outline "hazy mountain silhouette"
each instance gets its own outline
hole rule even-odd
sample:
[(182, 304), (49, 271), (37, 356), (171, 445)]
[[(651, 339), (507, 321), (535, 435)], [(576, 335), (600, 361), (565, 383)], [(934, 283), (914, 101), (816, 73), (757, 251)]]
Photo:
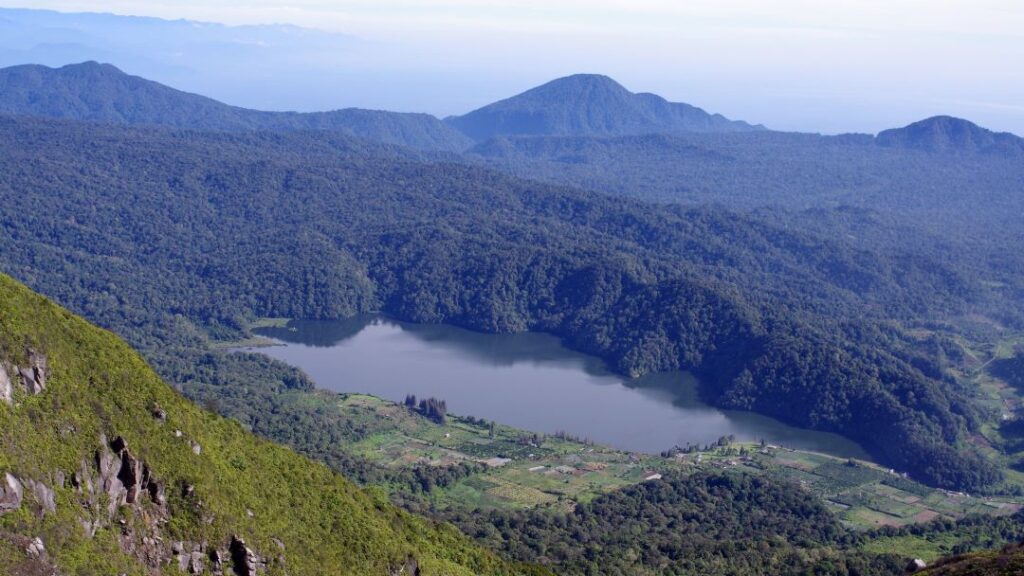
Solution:
[(997, 133), (981, 127), (967, 120), (946, 116), (935, 116), (911, 124), (905, 127), (883, 131), (877, 136), (876, 141), (881, 146), (917, 149), (933, 152), (952, 151), (962, 152), (1001, 153), (1024, 153), (1024, 139), (1009, 133)]
[(422, 149), (455, 151), (465, 149), (471, 143), (462, 134), (430, 115), (390, 112), (350, 108), (336, 111), (308, 113), (257, 111), (228, 105), (209, 98), (177, 90), (143, 78), (126, 74), (113, 65), (86, 62), (57, 68), (35, 65), (25, 65), (0, 69), (0, 113), (4, 113), (114, 123), (232, 131), (257, 130), (285, 131), (302, 130), (324, 130), (339, 131), (382, 142)]
[(605, 75), (580, 74), (557, 79), (518, 95), (489, 105), (462, 116), (447, 118), (447, 122), (475, 140), (481, 141), (495, 136), (508, 135), (580, 136), (587, 135), (622, 135), (652, 133), (710, 132), (739, 132), (765, 129), (742, 122), (730, 120), (718, 114), (710, 114), (699, 108), (686, 104), (669, 102), (660, 96), (646, 93), (635, 94)]

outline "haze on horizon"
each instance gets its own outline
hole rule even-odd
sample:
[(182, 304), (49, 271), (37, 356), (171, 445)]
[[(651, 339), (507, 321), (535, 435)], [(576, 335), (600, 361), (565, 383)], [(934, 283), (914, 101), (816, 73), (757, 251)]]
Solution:
[[(1024, 134), (1024, 77), (1014, 71), (1014, 63), (1024, 61), (1024, 7), (998, 0), (926, 0), (813, 2), (809, 0), (700, 0), (695, 2), (600, 0), (493, 0), (223, 1), (38, 0), (4, 5), (64, 12), (92, 12), (221, 23), (229, 26), (286, 24), (320, 31), (278, 27), (242, 28), (196, 27), (181, 22), (147, 23), (157, 36), (129, 28), (140, 24), (132, 20), (60, 17), (32, 33), (0, 35), (0, 66), (31, 62), (58, 65), (92, 59), (113, 63), (126, 71), (238, 105), (263, 109), (325, 110), (352, 106), (457, 115), (563, 75), (584, 72), (608, 74), (635, 92), (650, 92), (774, 129), (819, 132), (874, 132), (940, 113), (963, 117), (995, 130)], [(0, 10), (0, 27), (11, 13)], [(25, 26), (15, 18), (7, 26)]]

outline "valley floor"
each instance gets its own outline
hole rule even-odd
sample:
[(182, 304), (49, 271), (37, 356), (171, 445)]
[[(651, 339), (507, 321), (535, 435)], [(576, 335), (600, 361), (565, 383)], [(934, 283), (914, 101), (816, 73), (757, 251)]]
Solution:
[(365, 438), (349, 447), (353, 453), (393, 469), (421, 464), (444, 466), (464, 462), (479, 462), (486, 467), (449, 487), (437, 488), (429, 493), (430, 502), (441, 509), (451, 505), (487, 509), (546, 507), (569, 510), (578, 502), (586, 502), (603, 493), (648, 480), (670, 471), (731, 470), (788, 479), (823, 499), (845, 524), (856, 529), (907, 525), (942, 518), (957, 519), (971, 514), (1010, 515), (1024, 507), (1024, 499), (1004, 497), (980, 497), (930, 488), (868, 462), (842, 459), (822, 454), (768, 445), (726, 442), (706, 450), (663, 457), (621, 451), (571, 438), (538, 435), (497, 424), (492, 435), (490, 425), (471, 418), (450, 417), (441, 425), (401, 405), (367, 395), (318, 392), (315, 401), (332, 405), (342, 416), (368, 432)]

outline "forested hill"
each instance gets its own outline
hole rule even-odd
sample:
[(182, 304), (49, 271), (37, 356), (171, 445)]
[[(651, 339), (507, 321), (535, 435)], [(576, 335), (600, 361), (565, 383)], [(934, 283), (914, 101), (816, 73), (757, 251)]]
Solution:
[(732, 121), (718, 114), (711, 114), (688, 104), (670, 102), (654, 94), (633, 94), (609, 77), (592, 74), (579, 74), (554, 80), (520, 94), (460, 116), (448, 118), (447, 122), (475, 140), (482, 141), (499, 135), (620, 135), (654, 133), (701, 132), (742, 132), (764, 129), (741, 121)]
[(967, 152), (1005, 155), (1019, 159), (1024, 159), (1024, 139), (1009, 133), (997, 133), (983, 128), (967, 120), (946, 116), (937, 116), (913, 123), (902, 128), (883, 131), (875, 139), (880, 146), (910, 148), (936, 152)]
[(252, 436), (237, 423), (203, 411), (164, 384), (134, 351), (112, 334), (87, 323), (0, 274), (0, 574), (114, 574), (199, 573), (383, 576), (403, 573), (444, 576), (550, 574), (545, 570), (510, 565), (472, 543), (455, 530), (405, 513), (365, 493), (323, 465)]
[(351, 108), (327, 112), (306, 113), (257, 111), (227, 105), (205, 97), (180, 91), (139, 77), (126, 74), (110, 64), (86, 62), (54, 69), (37, 65), (26, 65), (0, 69), (0, 113), (18, 114), (101, 122), (215, 130), (270, 130), (274, 131), (313, 130), (337, 131), (389, 144), (398, 144), (418, 149), (459, 152), (469, 146), (472, 141), (431, 115), (368, 110)]
[[(472, 148), (466, 156), (480, 164), (514, 175), (664, 203), (715, 204), (741, 211), (786, 209), (792, 216), (769, 216), (789, 221), (792, 226), (831, 238), (851, 240), (891, 260), (912, 261), (937, 258), (966, 276), (987, 279), (994, 299), (984, 312), (1004, 323), (1021, 325), (1024, 294), (1024, 246), (1019, 217), (1024, 207), (1024, 155), (1004, 154), (983, 143), (988, 132), (975, 126), (976, 136), (955, 137), (956, 147), (933, 151), (921, 149), (930, 140), (917, 134), (921, 129), (909, 127), (879, 136), (894, 143), (882, 145), (869, 135), (827, 136), (783, 133), (642, 135), (618, 137), (535, 137), (497, 138)], [(938, 304), (931, 310), (948, 317), (948, 311)]]
[(423, 164), (378, 153), (357, 140), (322, 133), (240, 134), (158, 130), (9, 117), (0, 120), (0, 199), (5, 234), (0, 240), (1, 268), (82, 313), (126, 335), (169, 372), (186, 369), (174, 346), (195, 346), (197, 325), (211, 332), (237, 330), (254, 316), (333, 318), (376, 309), (418, 322), (447, 322), (486, 331), (540, 330), (557, 334), (574, 348), (599, 355), (620, 371), (633, 374), (687, 367), (703, 375), (705, 395), (718, 405), (759, 411), (798, 425), (840, 432), (858, 441), (882, 461), (934, 485), (975, 489), (998, 481), (999, 473), (966, 443), (967, 434), (980, 424), (970, 401), (945, 379), (935, 354), (939, 341), (921, 348), (888, 321), (914, 315), (925, 302), (958, 308), (984, 287), (935, 261), (893, 262), (850, 245), (790, 230), (762, 219), (718, 210), (659, 206), (516, 180), (493, 172), (452, 164)]

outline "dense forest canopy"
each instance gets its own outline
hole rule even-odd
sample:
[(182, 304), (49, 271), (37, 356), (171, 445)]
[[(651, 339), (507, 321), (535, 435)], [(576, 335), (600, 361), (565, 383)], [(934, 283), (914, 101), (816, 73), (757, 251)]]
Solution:
[(254, 316), (337, 318), (373, 309), (418, 322), (447, 322), (485, 331), (539, 330), (554, 333), (576, 348), (599, 355), (621, 372), (635, 374), (679, 368), (695, 369), (703, 378), (706, 395), (718, 405), (756, 410), (798, 425), (840, 432), (860, 442), (879, 459), (934, 485), (975, 489), (999, 481), (999, 471), (964, 442), (981, 417), (965, 392), (950, 381), (928, 353), (889, 320), (966, 309), (989, 296), (987, 285), (938, 260), (901, 260), (842, 240), (796, 230), (767, 217), (718, 209), (662, 206), (522, 181), (493, 172), (450, 162), (429, 162), (334, 133), (239, 134), (156, 130), (8, 117), (1, 119), (0, 195), (5, 206), (2, 268), (92, 318), (129, 336), (171, 375), (188, 356), (158, 358), (174, 349), (167, 340), (188, 348), (190, 322), (213, 334), (240, 330)]

